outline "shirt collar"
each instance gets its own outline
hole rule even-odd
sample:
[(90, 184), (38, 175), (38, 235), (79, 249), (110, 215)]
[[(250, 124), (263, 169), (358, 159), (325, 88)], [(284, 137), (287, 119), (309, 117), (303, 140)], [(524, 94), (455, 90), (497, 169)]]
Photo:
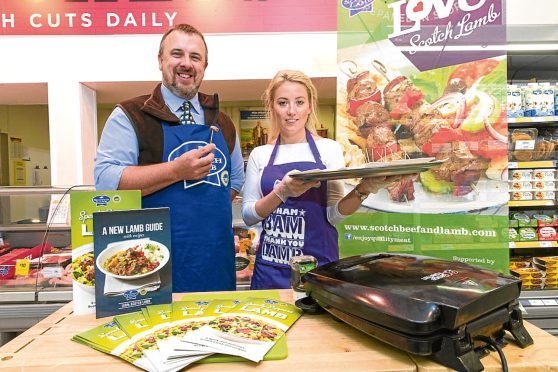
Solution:
[[(166, 104), (173, 113), (176, 113), (181, 110), (181, 106), (185, 100), (183, 98), (179, 97), (172, 92), (163, 84), (161, 84), (161, 92), (164, 100)], [(199, 100), (197, 92), (193, 98), (189, 100), (191, 102), (193, 110), (197, 114), (201, 114), (201, 105)]]

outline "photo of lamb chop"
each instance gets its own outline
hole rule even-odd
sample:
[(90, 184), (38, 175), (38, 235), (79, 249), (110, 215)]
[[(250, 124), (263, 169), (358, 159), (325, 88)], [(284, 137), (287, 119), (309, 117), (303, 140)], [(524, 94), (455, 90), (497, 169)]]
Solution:
[(438, 160), (446, 160), (443, 164), (430, 170), (433, 176), (429, 184), (423, 183), (428, 187), (433, 187), (432, 182), (440, 181), (454, 184), (452, 194), (456, 196), (466, 195), (475, 189), (475, 185), (479, 180), (483, 172), (487, 169), (488, 161), (482, 158), (477, 157), (470, 152), (466, 144), (462, 142), (452, 142), (450, 151), (442, 151), (435, 155)]

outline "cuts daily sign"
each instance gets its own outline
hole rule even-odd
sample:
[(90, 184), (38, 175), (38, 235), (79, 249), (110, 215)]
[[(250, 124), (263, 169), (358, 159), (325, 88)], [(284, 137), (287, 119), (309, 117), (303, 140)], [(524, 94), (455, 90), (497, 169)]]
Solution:
[(18, 0), (0, 0), (0, 34), (7, 35), (91, 35), (122, 34), (162, 34), (171, 26), (181, 23), (190, 23), (205, 33), (266, 32), (319, 32), (336, 30), (336, 7), (334, 1), (314, 0), (184, 0)]

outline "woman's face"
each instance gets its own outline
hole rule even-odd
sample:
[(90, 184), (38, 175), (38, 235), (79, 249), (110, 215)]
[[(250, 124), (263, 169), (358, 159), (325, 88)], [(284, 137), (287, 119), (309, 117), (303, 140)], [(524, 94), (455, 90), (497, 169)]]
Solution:
[(311, 107), (306, 87), (300, 83), (286, 81), (279, 86), (276, 90), (273, 102), (273, 112), (281, 133), (281, 137), (290, 137), (300, 135), (304, 132), (306, 123), (311, 112)]

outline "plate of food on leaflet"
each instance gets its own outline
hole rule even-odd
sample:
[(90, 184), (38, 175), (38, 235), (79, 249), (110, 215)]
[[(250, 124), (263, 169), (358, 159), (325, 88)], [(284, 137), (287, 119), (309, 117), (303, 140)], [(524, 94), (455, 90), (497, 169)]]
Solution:
[[(401, 180), (370, 196), (363, 202), (363, 206), (383, 211), (413, 213), (447, 213), (472, 212), (506, 204), (508, 200), (507, 187), (507, 168), (508, 160), (506, 108), (499, 101), (495, 74), (501, 74), (505, 80), (505, 62), (501, 59), (486, 59), (424, 72), (415, 72), (405, 76), (380, 61), (372, 59), (367, 63), (361, 60), (345, 60), (338, 64), (344, 78), (338, 79), (337, 140), (343, 145), (346, 167), (356, 167), (375, 162), (391, 162), (406, 159), (432, 158), (441, 161), (440, 165), (410, 176), (403, 176)], [(347, 191), (353, 188), (359, 179), (346, 180)]]
[(110, 245), (98, 255), (96, 260), (98, 269), (106, 275), (125, 280), (130, 280), (142, 278), (155, 273), (165, 266), (170, 257), (170, 252), (164, 244), (148, 239), (138, 239), (119, 242)]

